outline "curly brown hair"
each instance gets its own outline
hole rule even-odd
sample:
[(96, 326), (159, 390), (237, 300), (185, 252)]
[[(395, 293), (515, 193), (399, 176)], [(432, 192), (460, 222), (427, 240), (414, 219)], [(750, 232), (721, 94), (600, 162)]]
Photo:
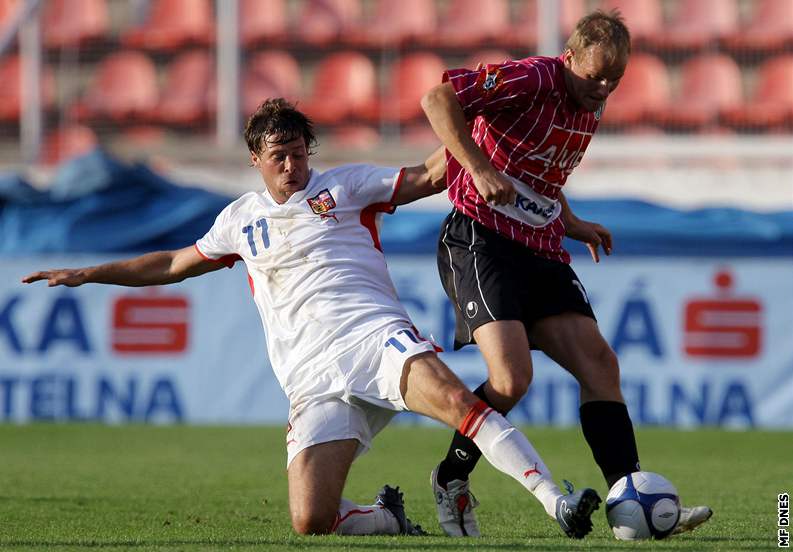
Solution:
[(245, 126), (244, 135), (249, 151), (254, 154), (260, 154), (265, 140), (269, 144), (284, 144), (302, 136), (305, 142), (309, 155), (314, 153), (314, 149), (317, 145), (317, 140), (314, 133), (313, 122), (293, 104), (283, 98), (271, 98), (263, 102), (249, 118)]

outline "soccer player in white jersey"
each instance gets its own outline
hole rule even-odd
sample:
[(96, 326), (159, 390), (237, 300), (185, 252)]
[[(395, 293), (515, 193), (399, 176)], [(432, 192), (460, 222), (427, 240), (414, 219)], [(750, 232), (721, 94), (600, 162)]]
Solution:
[(315, 142), (311, 122), (283, 98), (264, 102), (249, 120), (244, 131), (253, 166), (259, 170), (265, 185), (262, 190), (245, 194), (224, 209), (204, 237), (193, 246), (90, 267), (36, 272), (22, 279), (26, 283), (45, 279), (50, 286), (95, 283), (140, 286), (174, 283), (228, 266), (241, 259), (246, 265), (255, 302), (263, 322), (269, 355), (276, 375), (290, 402), (287, 448), (289, 502), (293, 529), (300, 534), (402, 534), (418, 532), (406, 519), (400, 492), (386, 486), (372, 506), (359, 506), (340, 497), (353, 459), (369, 448), (372, 439), (398, 411), (410, 410), (443, 422), (473, 440), (493, 466), (512, 477), (531, 492), (569, 536), (580, 538), (591, 530), (590, 516), (601, 500), (591, 488), (563, 494), (551, 478), (549, 470), (527, 439), (499, 414), (470, 392), (438, 357), (433, 344), (419, 334), (396, 296), (373, 222), (373, 215), (445, 189), (445, 163), (441, 149), (421, 165), (399, 169), (350, 164), (321, 173), (309, 168), (309, 155)]
[[(455, 307), (457, 318), (455, 348), (477, 342), (488, 366), (489, 379), (473, 392), (494, 409), (505, 415), (525, 394), (532, 378), (531, 348), (542, 350), (575, 377), (580, 385), (580, 417), (583, 433), (609, 486), (628, 473), (640, 470), (632, 423), (621, 393), (618, 360), (599, 330), (584, 288), (569, 264), (570, 257), (561, 244), (564, 236), (586, 242), (596, 263), (600, 244), (609, 255), (612, 235), (602, 226), (577, 219), (569, 210), (561, 191), (569, 174), (579, 164), (603, 113), (609, 94), (618, 86), (630, 54), (630, 34), (618, 13), (596, 12), (581, 18), (560, 57), (531, 57), (473, 69), (447, 70), (443, 83), (430, 90), (421, 101), (429, 120), (448, 152), (449, 197), (454, 206), (439, 239), (438, 262), (444, 287)], [(470, 506), (442, 507), (446, 504), (470, 505), (470, 500), (455, 500), (469, 495), (468, 479), (481, 454), (473, 441), (456, 432), (446, 457), (432, 473), (433, 493), (445, 497), (437, 509), (442, 528), (452, 535), (479, 534)], [(711, 516), (709, 507), (683, 508), (676, 532), (691, 530)]]

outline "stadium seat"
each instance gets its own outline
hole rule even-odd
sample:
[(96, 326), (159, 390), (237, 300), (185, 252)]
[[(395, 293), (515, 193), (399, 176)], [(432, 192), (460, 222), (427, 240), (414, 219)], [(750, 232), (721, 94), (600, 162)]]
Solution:
[(71, 125), (57, 130), (52, 133), (46, 138), (41, 151), (41, 162), (47, 165), (55, 165), (67, 161), (72, 158), (88, 153), (98, 146), (98, 140), (96, 135), (90, 128), (80, 125)]
[(207, 45), (212, 43), (214, 35), (214, 23), (210, 0), (152, 0), (149, 13), (145, 22), (142, 26), (130, 30), (121, 37), (122, 44), (128, 47), (155, 50), (172, 50), (194, 45)]
[(736, 0), (688, 0), (676, 3), (677, 8), (671, 19), (654, 42), (657, 47), (667, 50), (698, 50), (715, 43), (720, 38), (734, 32), (738, 24), (738, 6)]
[(363, 150), (370, 150), (378, 146), (381, 140), (380, 134), (373, 128), (369, 126), (358, 124), (340, 126), (332, 132), (331, 138), (334, 147), (339, 148)]
[(434, 0), (377, 0), (373, 17), (369, 20), (364, 21), (360, 30), (348, 36), (348, 42), (355, 45), (371, 47), (392, 47), (402, 45), (408, 42), (431, 42), (437, 27), (437, 15)]
[(247, 117), (264, 101), (269, 98), (283, 97), (295, 102), (302, 94), (301, 72), (297, 60), (287, 52), (279, 50), (271, 50), (257, 53), (244, 65), (242, 84), (242, 105), (243, 115)]
[(12, 21), (16, 15), (16, 10), (21, 4), (20, 0), (0, 0), (0, 33), (3, 33), (6, 25)]
[(793, 46), (793, 0), (754, 0), (754, 9), (748, 21), (743, 23), (737, 31), (724, 39), (723, 46), (735, 51), (747, 50), (752, 51), (765, 51), (778, 50), (788, 46)]
[(446, 68), (444, 61), (435, 54), (427, 52), (419, 52), (404, 56), (396, 61), (390, 69), (385, 95), (378, 101), (372, 102), (372, 107), (367, 110), (366, 117), (371, 120), (376, 121), (381, 119), (386, 121), (403, 123), (424, 115), (420, 103), (421, 98), (425, 92), (442, 81), (442, 75)]
[(486, 49), (476, 51), (468, 56), (461, 65), (461, 67), (466, 68), (475, 69), (481, 65), (494, 64), (499, 64), (507, 60), (514, 59), (512, 55), (507, 50), (493, 49)]
[(669, 108), (670, 93), (670, 83), (666, 65), (657, 57), (649, 54), (635, 53), (631, 57), (625, 73), (618, 87), (609, 97), (602, 122), (606, 126), (621, 126), (652, 122), (656, 114), (661, 113)]
[(377, 92), (376, 70), (373, 63), (365, 56), (359, 52), (347, 51), (330, 55), (321, 61), (315, 72), (311, 95), (301, 104), (305, 112), (318, 124), (335, 124), (347, 118), (363, 116), (370, 109)]
[(177, 125), (191, 125), (206, 120), (208, 112), (208, 91), (213, 80), (214, 64), (213, 58), (208, 52), (201, 50), (193, 50), (181, 54), (172, 61), (166, 71), (165, 84), (160, 95), (159, 102), (154, 113), (154, 119), (162, 123)]
[[(21, 61), (19, 56), (11, 55), (0, 59), (0, 121), (7, 122), (15, 122), (19, 120), (22, 108), (22, 103), (24, 94), (22, 90), (21, 77)], [(41, 85), (41, 91), (42, 105), (45, 110), (50, 109), (54, 106), (55, 98), (55, 78), (52, 68), (45, 65), (42, 72)]]
[(458, 47), (471, 48), (491, 44), (502, 37), (508, 28), (510, 19), (509, 6), (507, 0), (489, 0), (485, 3), (480, 0), (451, 0), (447, 7), (445, 16), (432, 38), (433, 45), (443, 47)]
[(360, 0), (309, 0), (304, 3), (294, 24), (293, 34), (301, 43), (317, 46), (326, 45), (337, 42), (343, 42), (349, 34), (354, 34), (359, 30), (362, 13)]
[[(505, 46), (511, 46), (530, 49), (536, 47), (538, 34), (537, 33), (538, 19), (537, 0), (523, 0), (514, 24), (508, 29), (498, 43)], [(560, 26), (565, 40), (579, 19), (585, 15), (586, 11), (585, 0), (560, 0)], [(527, 53), (518, 57), (526, 57)]]
[(108, 119), (119, 122), (133, 122), (139, 119), (148, 119), (155, 111), (158, 104), (158, 89), (156, 69), (152, 61), (143, 53), (131, 51), (120, 51), (110, 55), (102, 60), (87, 91), (81, 100), (72, 107), (72, 115), (80, 120), (91, 119)]
[(105, 0), (50, 0), (45, 3), (42, 18), (42, 24), (44, 44), (47, 48), (71, 48), (84, 46), (90, 43), (105, 39), (108, 33), (109, 25), (108, 9)]
[(793, 123), (793, 54), (785, 54), (766, 60), (758, 70), (754, 91), (746, 102), (739, 107), (722, 110), (721, 117), (723, 122), (733, 127), (740, 128), (748, 127), (752, 128), (775, 129)]
[(717, 123), (719, 110), (737, 107), (742, 103), (743, 96), (741, 72), (735, 61), (730, 57), (723, 54), (705, 54), (688, 59), (683, 65), (680, 77), (680, 90), (673, 102), (674, 108), (658, 114), (657, 119), (664, 124), (686, 129), (701, 129)]
[(624, 18), (630, 32), (633, 46), (656, 42), (660, 37), (664, 27), (662, 10), (660, 0), (602, 0), (600, 8), (608, 12), (613, 9), (618, 9)]
[(239, 29), (242, 46), (248, 48), (284, 39), (287, 34), (287, 8), (284, 0), (242, 0), (239, 4)]

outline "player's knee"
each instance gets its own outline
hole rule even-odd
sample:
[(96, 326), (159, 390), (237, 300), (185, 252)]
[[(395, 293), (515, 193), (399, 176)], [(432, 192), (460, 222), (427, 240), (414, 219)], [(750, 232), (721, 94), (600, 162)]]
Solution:
[(530, 370), (514, 373), (510, 373), (500, 377), (496, 378), (491, 377), (490, 382), (494, 391), (503, 397), (510, 399), (515, 402), (521, 399), (527, 392), (532, 380), (532, 374)]
[(336, 511), (331, 515), (320, 512), (312, 511), (306, 512), (292, 512), (292, 525), (295, 532), (302, 535), (317, 535), (328, 534), (332, 532), (333, 526), (335, 521)]

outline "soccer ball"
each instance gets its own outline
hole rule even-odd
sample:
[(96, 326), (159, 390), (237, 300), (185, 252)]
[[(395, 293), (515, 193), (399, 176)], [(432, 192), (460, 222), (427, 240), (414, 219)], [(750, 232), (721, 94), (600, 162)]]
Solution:
[(669, 481), (659, 474), (641, 471), (629, 474), (617, 481), (609, 491), (606, 501), (606, 513), (608, 522), (617, 540), (661, 539), (667, 537), (677, 525), (680, 515), (680, 504), (677, 490)]

